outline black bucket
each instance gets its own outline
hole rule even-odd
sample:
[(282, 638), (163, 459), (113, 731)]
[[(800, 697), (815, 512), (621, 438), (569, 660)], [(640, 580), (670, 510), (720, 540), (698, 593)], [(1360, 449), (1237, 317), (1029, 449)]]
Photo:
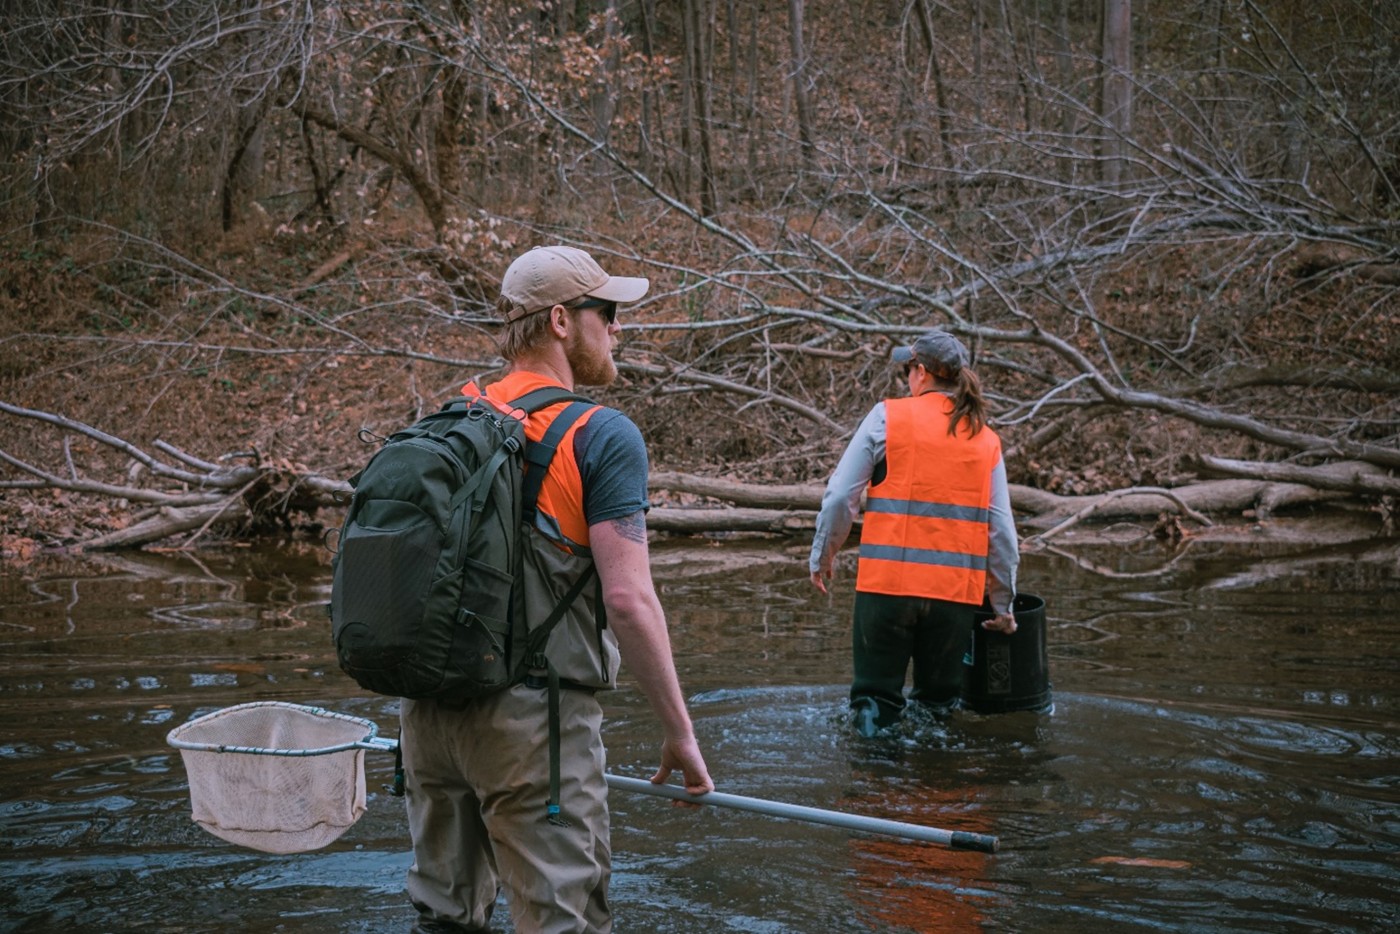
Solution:
[(1018, 711), (1048, 711), (1051, 706), (1046, 634), (1045, 601), (1038, 596), (1023, 593), (1016, 596), (1012, 608), (1017, 624), (1017, 632), (1009, 635), (984, 629), (980, 623), (995, 616), (988, 603), (978, 610), (975, 617), (971, 666), (964, 669), (963, 706), (979, 713), (1000, 713)]

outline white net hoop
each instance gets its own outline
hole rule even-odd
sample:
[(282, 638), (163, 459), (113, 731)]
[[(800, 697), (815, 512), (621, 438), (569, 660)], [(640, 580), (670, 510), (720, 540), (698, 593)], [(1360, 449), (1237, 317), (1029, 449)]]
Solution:
[(178, 726), (167, 735), (167, 743), (180, 750), (189, 780), (193, 819), (207, 831), (229, 842), (270, 853), (292, 853), (318, 849), (337, 839), (365, 813), (366, 791), (363, 762), (365, 748), (394, 749), (394, 742), (377, 738), (377, 726), (371, 721), (308, 706), (279, 702), (256, 702), (225, 708)]

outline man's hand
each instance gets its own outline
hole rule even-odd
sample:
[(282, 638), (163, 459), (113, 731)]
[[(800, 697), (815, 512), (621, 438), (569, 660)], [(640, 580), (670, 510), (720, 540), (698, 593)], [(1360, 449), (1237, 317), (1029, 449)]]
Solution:
[(815, 571), (811, 573), (810, 578), (814, 586), (823, 594), (828, 594), (827, 582), (833, 580), (833, 572), (830, 568), (824, 571)]
[[(650, 780), (653, 784), (664, 784), (674, 771), (682, 772), (685, 790), (691, 795), (701, 795), (715, 789), (695, 737), (691, 736), (686, 739), (677, 741), (668, 739), (663, 742), (660, 767)], [(676, 801), (673, 805), (691, 807), (699, 806), (686, 802)]]

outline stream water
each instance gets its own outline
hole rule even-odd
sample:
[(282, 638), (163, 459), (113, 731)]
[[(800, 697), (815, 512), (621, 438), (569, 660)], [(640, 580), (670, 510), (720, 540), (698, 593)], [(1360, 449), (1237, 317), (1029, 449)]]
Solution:
[[(655, 571), (697, 728), (720, 791), (998, 836), (1002, 849), (992, 856), (715, 808), (677, 810), (654, 798), (613, 792), (614, 903), (618, 931), (777, 934), (928, 931), (1174, 931), (1375, 932), (1400, 925), (1400, 557), (1394, 540), (1345, 545), (1198, 544), (1177, 554), (1152, 541), (1026, 555), (1021, 588), (1046, 599), (1053, 713), (959, 714), (863, 741), (844, 726), (853, 566), (847, 565), (830, 600), (809, 587), (802, 547), (685, 541), (654, 545)], [(328, 636), (329, 566), (323, 554), (260, 548), (194, 556), (141, 554), (0, 570), (0, 931), (406, 931), (414, 916), (402, 890), (409, 854), (402, 802), (386, 794), (394, 757), (368, 752), (369, 811), (339, 840), (316, 852), (281, 857), (234, 847), (192, 824), (185, 770), (164, 736), (174, 726), (219, 708), (262, 699), (311, 704), (375, 720), (384, 735), (397, 736), (395, 701), (363, 694), (337, 669)], [(623, 688), (605, 697), (610, 770), (647, 777), (659, 751), (654, 720), (624, 674)]]

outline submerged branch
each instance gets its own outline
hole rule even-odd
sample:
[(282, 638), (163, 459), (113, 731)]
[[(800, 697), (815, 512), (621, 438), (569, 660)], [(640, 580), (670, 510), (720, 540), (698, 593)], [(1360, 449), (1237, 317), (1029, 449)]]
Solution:
[(1122, 498), (1132, 496), (1159, 496), (1172, 502), (1186, 515), (1200, 524), (1207, 526), (1212, 524), (1209, 519), (1190, 506), (1179, 492), (1158, 487), (1134, 487), (1109, 492), (1091, 498), (1091, 502), (1086, 506), (1048, 530), (1034, 535), (1032, 541), (1043, 542), (1077, 524), (1084, 519)]

